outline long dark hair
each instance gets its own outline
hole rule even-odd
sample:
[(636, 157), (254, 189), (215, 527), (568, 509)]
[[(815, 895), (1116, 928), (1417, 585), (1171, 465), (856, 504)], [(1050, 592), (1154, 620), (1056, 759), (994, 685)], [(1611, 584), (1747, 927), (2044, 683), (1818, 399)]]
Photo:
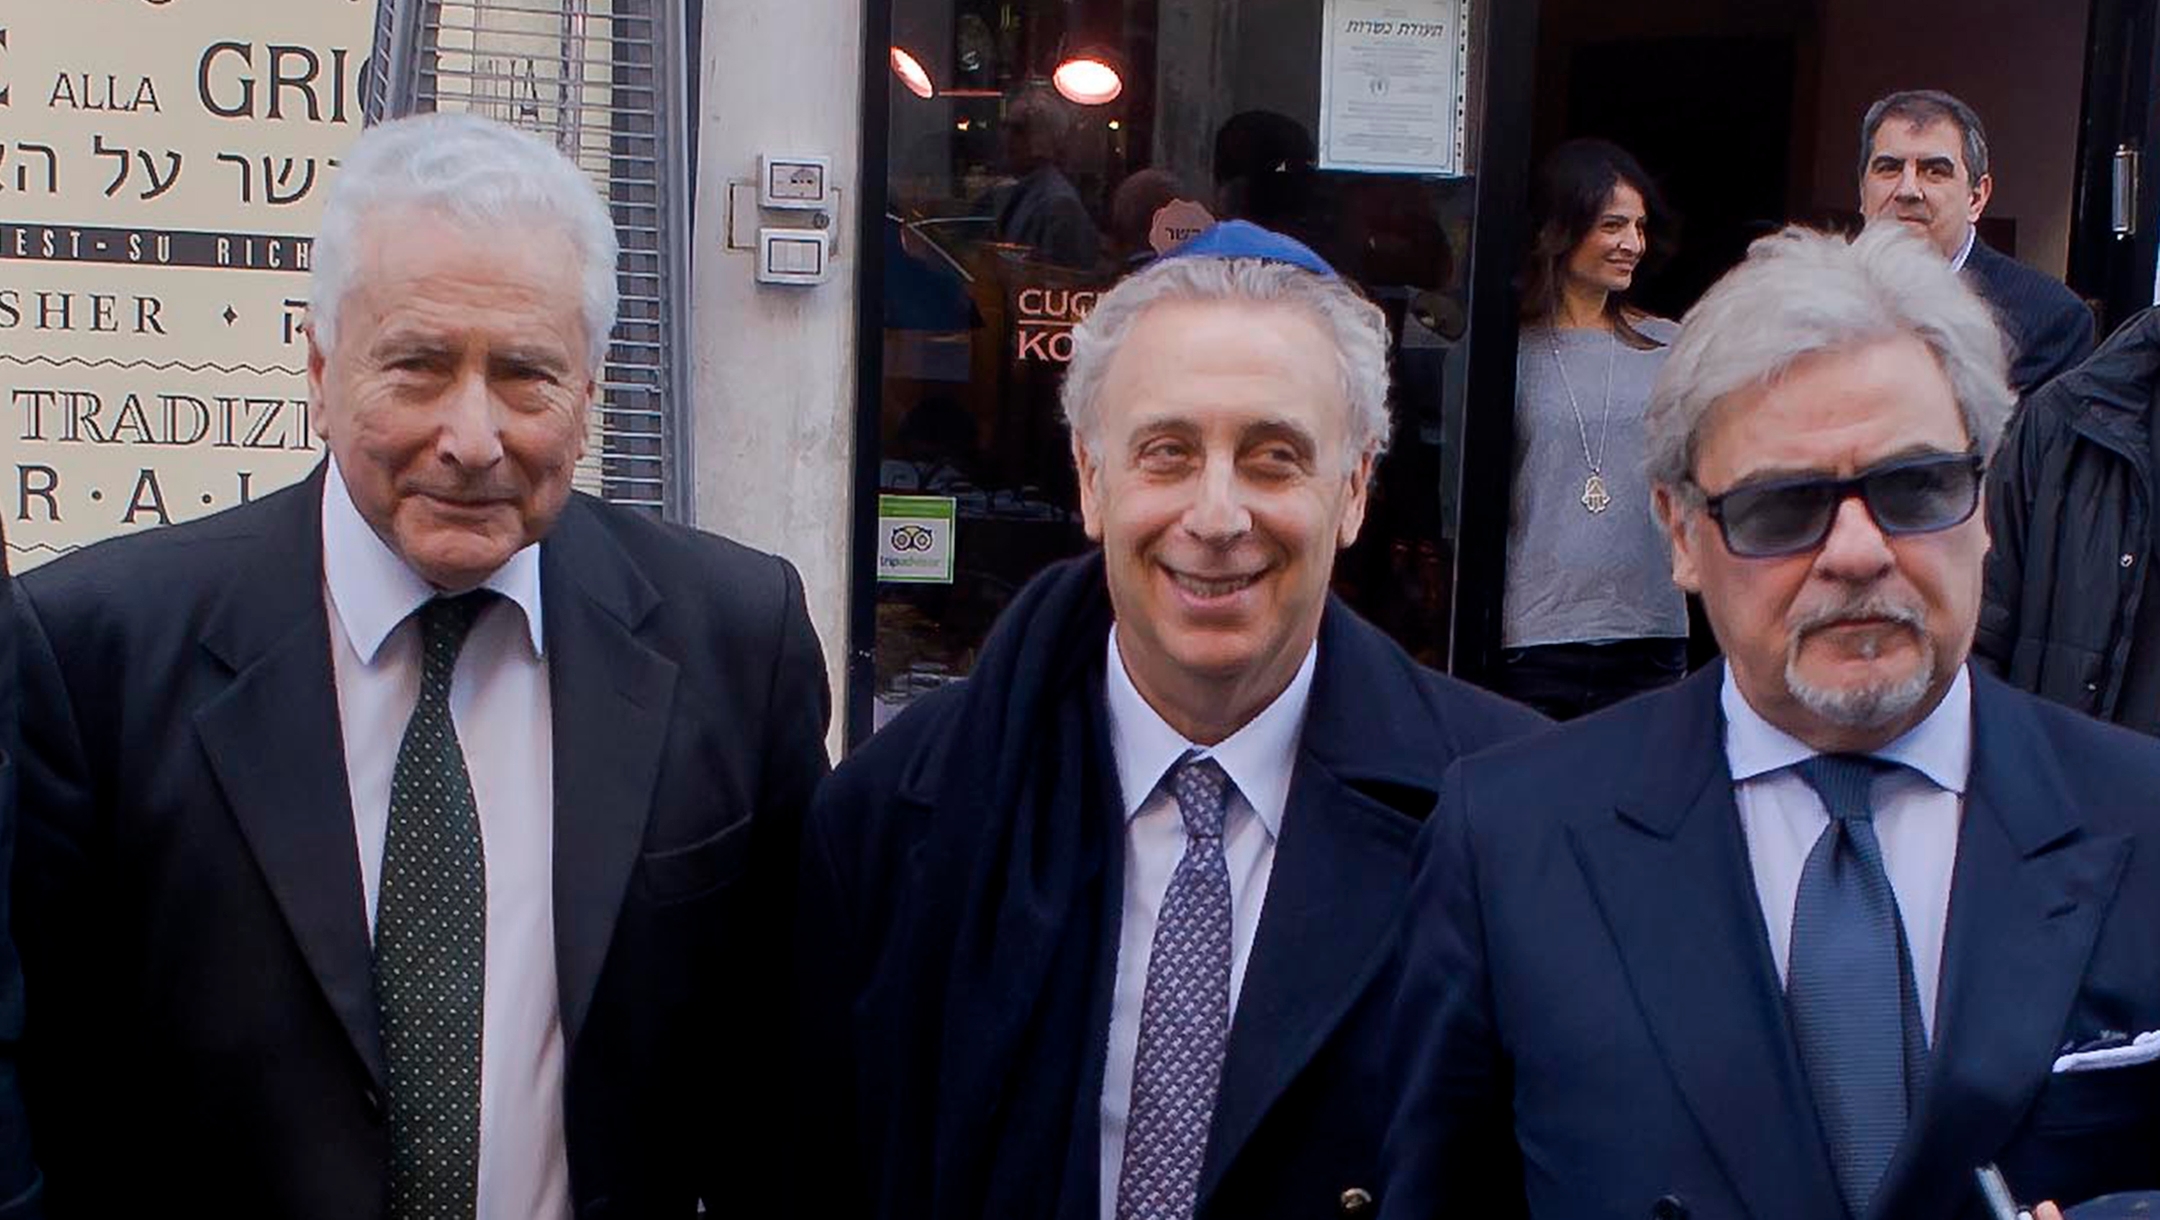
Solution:
[[(1585, 138), (1563, 142), (1540, 165), (1533, 188), (1532, 209), (1534, 235), (1521, 280), (1521, 320), (1526, 323), (1548, 322), (1558, 315), (1567, 259), (1597, 225), (1616, 186), (1624, 182), (1642, 197), (1646, 213), (1646, 248), (1637, 265), (1637, 279), (1663, 262), (1671, 253), (1673, 217), (1650, 177), (1627, 151), (1606, 140)], [(1661, 345), (1638, 330), (1629, 315), (1644, 316), (1628, 304), (1625, 293), (1609, 294), (1605, 309), (1607, 321), (1622, 340), (1642, 350)]]

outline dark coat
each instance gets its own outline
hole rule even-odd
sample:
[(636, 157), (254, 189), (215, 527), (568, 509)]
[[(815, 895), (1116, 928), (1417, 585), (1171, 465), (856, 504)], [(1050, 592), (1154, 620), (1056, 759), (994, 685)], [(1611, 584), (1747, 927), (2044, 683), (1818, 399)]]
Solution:
[[(815, 1215), (847, 1220), (1094, 1220), (1098, 1215), (1098, 1109), (1122, 895), (1123, 822), (1101, 683), (1111, 614), (1100, 555), (1057, 565), (1029, 585), (1002, 618), (969, 680), (918, 702), (836, 770), (811, 814), (803, 898), (809, 1051), (830, 1078), (811, 1092), (837, 1147), (821, 1143)], [(1337, 601), (1323, 613), (1316, 670), (1273, 871), (1234, 1024), (1200, 1185), (1199, 1216), (1230, 1220), (1370, 1214), (1380, 1136), (1396, 1080), (1383, 1046), (1410, 843), (1452, 758), (1540, 727), (1535, 714), (1424, 669)]]
[[(1723, 750), (1720, 664), (1677, 686), (1459, 765), (1418, 845), (1394, 1062), (1407, 1074), (1407, 1096), (1389, 1134), (1383, 1220), (1432, 1220), (1440, 1215), (1550, 1220), (1822, 1220), (1845, 1215), (1789, 1025)], [(1994, 1160), (2022, 1199), (2071, 1201), (2160, 1183), (2160, 1063), (2070, 1075), (2050, 1071), (2063, 1046), (2160, 1027), (2160, 742), (2082, 717), (1975, 673), (1972, 766), (1955, 859), (1930, 1069), (1909, 1131), (1865, 1220), (1985, 1220), (1972, 1170)]]
[(2095, 326), (2092, 313), (2062, 282), (1992, 249), (1976, 235), (1964, 268), (1966, 278), (1995, 311), (2010, 347), (2010, 385), (2022, 397), (2080, 362), (2093, 350)]
[[(2094, 715), (2112, 719), (2119, 704), (2148, 566), (2155, 558), (2151, 427), (2160, 402), (2160, 308), (2133, 316), (2085, 363), (2027, 399), (1994, 458), (1986, 493), (1992, 547), (1986, 566), (1984, 607), (1974, 645), (1976, 653), (2013, 684)], [(2136, 641), (2142, 656), (2154, 657), (2160, 641)]]
[[(52, 1216), (106, 1218), (194, 1213), (301, 1220), (381, 1220), (387, 1203), (388, 1149), (370, 947), (341, 742), (322, 580), (319, 472), (299, 486), (197, 522), (105, 542), (24, 575), (26, 741), (15, 913), (32, 997), (24, 1078)], [(571, 1193), (578, 1217), (692, 1217), (701, 1195), (715, 1214), (776, 1214), (732, 1209), (777, 1182), (769, 1167), (782, 1137), (765, 1106), (783, 1087), (765, 1050), (783, 1037), (759, 981), (782, 977), (801, 812), (822, 772), (827, 690), (798, 580), (783, 560), (575, 495), (540, 551), (553, 718), (555, 950), (565, 1054), (565, 1119)]]
[[(31, 1160), (29, 1136), (16, 1074), (16, 1062), (24, 1021), (24, 996), (19, 962), (10, 936), (6, 897), (16, 818), (16, 757), (20, 748), (16, 662), (18, 632), (13, 596), (4, 559), (0, 558), (0, 1220), (30, 1220), (39, 1212), (40, 1178)], [(0, 539), (0, 557), (5, 553), (4, 539)]]

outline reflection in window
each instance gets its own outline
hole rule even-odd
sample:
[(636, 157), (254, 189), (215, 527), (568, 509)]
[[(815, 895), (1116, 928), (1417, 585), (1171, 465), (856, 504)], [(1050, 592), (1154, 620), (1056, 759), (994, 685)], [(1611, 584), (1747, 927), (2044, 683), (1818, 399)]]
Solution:
[[(1445, 664), (1451, 603), (1467, 312), (1464, 279), (1472, 225), (1472, 184), (1468, 178), (1323, 170), (1317, 137), (1321, 99), (1323, 4), (1292, 6), (1219, 0), (1180, 2), (894, 0), (894, 43), (931, 83), (927, 99), (896, 71), (891, 87), (879, 475), (881, 492), (951, 496), (956, 503), (955, 580), (949, 585), (881, 585), (877, 599), (876, 722), (925, 690), (965, 674), (995, 614), (1041, 566), (1083, 550), (1072, 467), (1056, 396), (1074, 326), (1108, 285), (1217, 218), (1242, 217), (1299, 237), (1382, 304), (1394, 335), (1394, 435), (1360, 542), (1338, 560), (1337, 590), (1429, 664)], [(1116, 97), (1090, 106), (1058, 66), (1084, 58), (1116, 76)], [(1479, 53), (1471, 40), (1468, 122), (1475, 126)]]

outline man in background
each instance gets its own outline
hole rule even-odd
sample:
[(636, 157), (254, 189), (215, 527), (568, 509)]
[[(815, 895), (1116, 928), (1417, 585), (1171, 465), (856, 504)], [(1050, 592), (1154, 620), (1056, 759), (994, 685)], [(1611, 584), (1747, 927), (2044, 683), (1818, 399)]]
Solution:
[(1993, 191), (1986, 136), (1978, 115), (1956, 97), (1934, 89), (1892, 92), (1869, 107), (1861, 129), (1860, 200), (1864, 217), (1895, 219), (1923, 237), (1964, 276), (1993, 309), (2011, 350), (2010, 385), (2021, 396), (2077, 364), (2093, 349), (2094, 323), (2090, 310), (2060, 282), (1991, 248), (1979, 238), (1975, 225), (1985, 211)]
[(2154, 567), (2160, 527), (2160, 337), (2160, 309), (2148, 309), (2129, 320), (2089, 359), (2028, 397), (1990, 468), (1987, 507), (1992, 543), (1975, 652), (2011, 683), (2079, 710), (2160, 736), (2160, 574)]

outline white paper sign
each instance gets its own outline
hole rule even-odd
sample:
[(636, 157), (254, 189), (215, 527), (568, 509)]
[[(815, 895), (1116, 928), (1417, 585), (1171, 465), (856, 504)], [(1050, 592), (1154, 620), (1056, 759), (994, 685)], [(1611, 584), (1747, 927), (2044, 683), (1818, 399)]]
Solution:
[(1318, 165), (1324, 169), (1372, 172), (1455, 175), (1462, 172), (1467, 49), (1464, 0), (1326, 0), (1322, 53), (1322, 85)]

